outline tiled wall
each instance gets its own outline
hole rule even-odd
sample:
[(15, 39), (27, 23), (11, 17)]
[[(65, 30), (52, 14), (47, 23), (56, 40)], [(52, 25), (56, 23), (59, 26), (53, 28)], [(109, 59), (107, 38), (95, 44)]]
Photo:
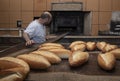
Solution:
[[(23, 24), (22, 22), (22, 27), (26, 27), (29, 23), (30, 22), (32, 21), (34, 16), (38, 16), (42, 13), (41, 12), (48, 10), (51, 10), (51, 3), (68, 2), (83, 2), (84, 8), (82, 8), (86, 11), (92, 11), (92, 31), (91, 35), (98, 35), (98, 31), (104, 31), (109, 29), (110, 28), (106, 25), (109, 24), (111, 17), (111, 12), (114, 11), (120, 11), (120, 0), (0, 0), (0, 27), (3, 28), (13, 28), (15, 27), (16, 29), (16, 24), (17, 20), (22, 20)], [(4, 34), (8, 33), (9, 34), (14, 34), (12, 35), (17, 34), (10, 31), (9, 32), (4, 31), (0, 31), (0, 34)]]

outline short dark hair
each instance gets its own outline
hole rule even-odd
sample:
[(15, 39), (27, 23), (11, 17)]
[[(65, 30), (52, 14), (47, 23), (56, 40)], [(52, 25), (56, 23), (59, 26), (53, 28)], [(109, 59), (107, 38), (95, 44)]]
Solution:
[(46, 18), (50, 19), (52, 17), (50, 15), (46, 13), (42, 13), (40, 17), (40, 18), (45, 19)]

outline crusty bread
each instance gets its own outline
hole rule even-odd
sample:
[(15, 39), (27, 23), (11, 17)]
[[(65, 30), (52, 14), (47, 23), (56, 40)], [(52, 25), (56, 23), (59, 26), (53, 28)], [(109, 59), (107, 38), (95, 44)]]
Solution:
[(60, 63), (61, 62), (61, 58), (59, 57), (55, 54), (49, 51), (45, 51), (41, 50), (42, 51), (34, 51), (29, 54), (37, 54), (42, 56), (46, 58), (49, 62), (53, 64), (56, 63)]
[(115, 57), (116, 59), (120, 59), (120, 48), (116, 49), (115, 49), (109, 52), (112, 53)]
[(96, 45), (99, 50), (103, 50), (107, 44), (108, 43), (101, 41), (103, 42), (97, 42), (97, 44)]
[(44, 57), (36, 54), (23, 54), (25, 55), (20, 55), (16, 57), (20, 59), (21, 59), (28, 63), (30, 67), (30, 68), (35, 69), (46, 69), (50, 67), (51, 65), (48, 60)]
[(72, 42), (69, 46), (69, 48), (71, 48), (75, 46), (75, 45), (82, 44), (87, 44), (83, 41), (76, 41)]
[(88, 61), (89, 57), (89, 54), (86, 52), (79, 51), (75, 51), (70, 55), (69, 60), (69, 64), (72, 66), (79, 66)]
[(22, 78), (22, 75), (18, 73), (14, 73), (10, 74), (7, 74), (3, 76), (2, 74), (3, 77), (0, 78), (0, 81), (22, 81), (24, 80), (20, 78)]
[(97, 44), (97, 48), (103, 52), (108, 52), (117, 48), (119, 47), (117, 45), (113, 45), (105, 42), (98, 42)]
[(71, 51), (75, 51), (80, 50), (81, 51), (85, 51), (86, 47), (86, 45), (81, 43), (82, 44), (75, 45), (71, 47)]
[(95, 49), (96, 47), (96, 43), (94, 42), (87, 42), (86, 44), (87, 50), (90, 50), (91, 51)]
[(106, 52), (108, 52), (117, 48), (117, 45), (115, 45), (107, 44), (106, 47), (101, 51)]
[(44, 47), (39, 47), (38, 51), (39, 50), (44, 50), (57, 49), (62, 48), (64, 47), (56, 46), (42, 46)]
[[(19, 79), (22, 80), (26, 77), (27, 74), (30, 70), (29, 65), (24, 61), (20, 59), (12, 57), (3, 57), (1, 58), (0, 59), (0, 69), (1, 71), (6, 73), (6, 74), (10, 72), (14, 72), (20, 74), (22, 77)], [(13, 77), (12, 77), (13, 79), (15, 78)]]
[(64, 48), (64, 46), (58, 43), (46, 43), (42, 44), (38, 47), (45, 47), (43, 46), (47, 47), (51, 46), (55, 47), (59, 47)]
[(98, 57), (98, 62), (99, 66), (105, 70), (111, 70), (115, 67), (115, 63), (116, 61), (114, 55), (110, 53), (107, 53), (103, 54), (99, 54)]
[(72, 52), (70, 50), (64, 49), (52, 49), (48, 50), (48, 51), (52, 52), (58, 56), (63, 59), (68, 59), (69, 56)]

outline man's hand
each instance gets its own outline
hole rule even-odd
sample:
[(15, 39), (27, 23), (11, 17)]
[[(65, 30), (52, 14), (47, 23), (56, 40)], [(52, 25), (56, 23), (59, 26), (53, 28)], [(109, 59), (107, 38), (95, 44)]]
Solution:
[(28, 40), (30, 41), (26, 41), (26, 46), (29, 46), (35, 43), (33, 40)]

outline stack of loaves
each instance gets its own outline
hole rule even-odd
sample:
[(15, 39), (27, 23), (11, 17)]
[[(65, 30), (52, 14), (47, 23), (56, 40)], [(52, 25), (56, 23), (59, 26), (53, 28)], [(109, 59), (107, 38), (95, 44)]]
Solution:
[(82, 64), (88, 61), (89, 56), (88, 52), (83, 52), (86, 50), (92, 51), (96, 49), (98, 49), (102, 52), (104, 52), (99, 54), (98, 53), (98, 58), (97, 58), (99, 66), (103, 69), (106, 70), (111, 70), (115, 67), (116, 59), (120, 59), (120, 50), (117, 45), (113, 45), (102, 41), (103, 42), (96, 42), (98, 43), (92, 42), (76, 41), (75, 41), (71, 43), (69, 47), (71, 49), (72, 53), (69, 58), (69, 62), (71, 66), (77, 66)]
[(49, 68), (52, 64), (59, 64), (61, 61), (61, 59), (65, 59), (67, 58), (70, 65), (74, 67), (79, 66), (85, 63), (89, 60), (89, 53), (84, 51), (88, 50), (92, 51), (96, 49), (96, 48), (98, 49), (103, 53), (98, 54), (98, 63), (100, 67), (106, 70), (110, 70), (114, 68), (115, 66), (116, 59), (120, 59), (120, 47), (119, 49), (116, 45), (112, 45), (108, 43), (104, 42), (96, 42), (98, 43), (93, 42), (75, 41), (69, 45), (70, 50), (65, 48), (62, 44), (54, 43), (45, 43), (40, 45), (38, 49), (38, 50), (31, 52), (27, 54), (23, 54), (19, 55), (16, 57), (4, 57), (0, 58), (0, 81), (23, 81), (27, 74), (29, 73), (30, 69), (45, 69)]

